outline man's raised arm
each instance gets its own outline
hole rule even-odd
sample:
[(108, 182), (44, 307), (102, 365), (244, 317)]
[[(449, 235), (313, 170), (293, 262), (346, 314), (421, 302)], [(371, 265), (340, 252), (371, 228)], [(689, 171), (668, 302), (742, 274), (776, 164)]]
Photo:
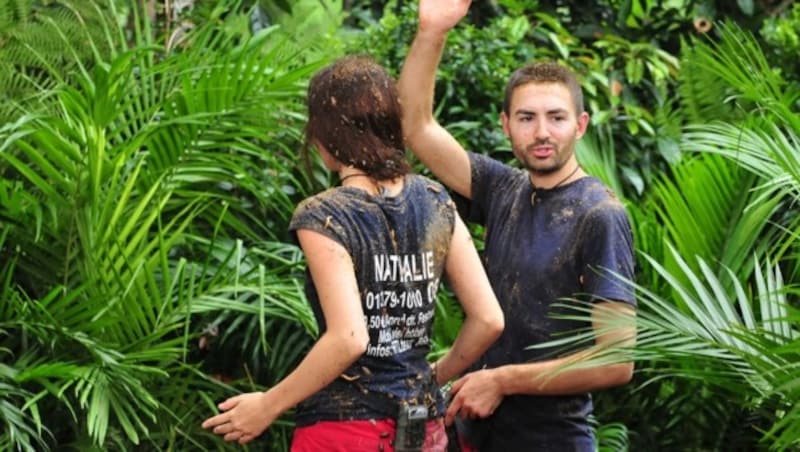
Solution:
[(447, 34), (467, 12), (470, 4), (470, 0), (419, 0), (419, 21), (417, 33), (404, 63), (398, 84), (403, 113), (403, 128), (406, 142), (411, 151), (429, 168), (440, 181), (453, 190), (466, 197), (471, 199), (471, 178), (469, 158), (464, 149), (452, 135), (439, 124), (433, 116), (433, 103), (436, 72), (444, 47)]

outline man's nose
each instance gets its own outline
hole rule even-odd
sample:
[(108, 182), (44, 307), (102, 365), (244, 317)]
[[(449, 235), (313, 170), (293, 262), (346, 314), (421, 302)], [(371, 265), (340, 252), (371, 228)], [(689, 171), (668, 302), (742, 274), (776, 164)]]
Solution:
[(546, 139), (550, 137), (549, 129), (547, 123), (547, 118), (537, 118), (534, 123), (534, 131), (533, 129), (534, 136), (537, 140)]

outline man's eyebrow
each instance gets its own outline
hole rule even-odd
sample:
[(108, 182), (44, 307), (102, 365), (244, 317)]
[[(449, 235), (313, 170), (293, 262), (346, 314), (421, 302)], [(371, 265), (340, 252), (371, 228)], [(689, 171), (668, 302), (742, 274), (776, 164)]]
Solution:
[[(547, 111), (546, 110), (546, 114), (551, 115), (564, 114), (568, 113), (568, 110), (563, 108), (555, 108)], [(514, 114), (518, 116), (523, 116), (521, 115), (528, 116), (537, 114), (533, 111), (524, 109), (517, 109)]]

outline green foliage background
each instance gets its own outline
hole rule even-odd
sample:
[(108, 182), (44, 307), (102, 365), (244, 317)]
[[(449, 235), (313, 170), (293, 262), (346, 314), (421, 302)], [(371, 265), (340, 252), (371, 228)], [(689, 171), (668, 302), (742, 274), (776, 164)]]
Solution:
[[(306, 172), (301, 161), (305, 85), (313, 72), (341, 54), (367, 51), (397, 74), (415, 30), (415, 2), (322, 0), (200, 1), (178, 12), (175, 2), (0, 0), (0, 84), (5, 100), (0, 111), (0, 450), (233, 450), (198, 427), (218, 401), (237, 392), (268, 388), (291, 370), (317, 336), (317, 327), (302, 294), (304, 262), (285, 231), (296, 202), (332, 181), (315, 160)], [(510, 162), (512, 156), (497, 124), (505, 78), (524, 62), (546, 58), (568, 64), (580, 74), (592, 120), (591, 133), (580, 142), (579, 160), (589, 172), (605, 180), (625, 203), (633, 221), (638, 258), (639, 345), (626, 353), (638, 366), (633, 384), (596, 394), (596, 427), (599, 450), (794, 450), (800, 448), (800, 348), (798, 340), (800, 133), (797, 55), (800, 5), (777, 1), (645, 0), (564, 1), (498, 0), (474, 3), (469, 18), (450, 35), (436, 90), (437, 116), (469, 148)], [(463, 317), (447, 290), (438, 303), (433, 356), (446, 352)], [(292, 423), (289, 412), (251, 447), (279, 451), (288, 450)], [(595, 362), (619, 360), (618, 354), (600, 353)], [(560, 345), (586, 339), (578, 333)]]

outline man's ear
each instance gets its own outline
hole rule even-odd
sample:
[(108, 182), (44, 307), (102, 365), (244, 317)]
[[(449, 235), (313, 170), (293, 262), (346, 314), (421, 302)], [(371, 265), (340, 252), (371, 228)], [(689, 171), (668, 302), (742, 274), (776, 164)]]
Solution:
[(589, 114), (584, 111), (579, 114), (577, 120), (576, 139), (580, 139), (584, 135), (587, 130), (590, 118)]
[(505, 112), (501, 112), (500, 117), (503, 131), (507, 138), (510, 138), (509, 123), (509, 119)]

